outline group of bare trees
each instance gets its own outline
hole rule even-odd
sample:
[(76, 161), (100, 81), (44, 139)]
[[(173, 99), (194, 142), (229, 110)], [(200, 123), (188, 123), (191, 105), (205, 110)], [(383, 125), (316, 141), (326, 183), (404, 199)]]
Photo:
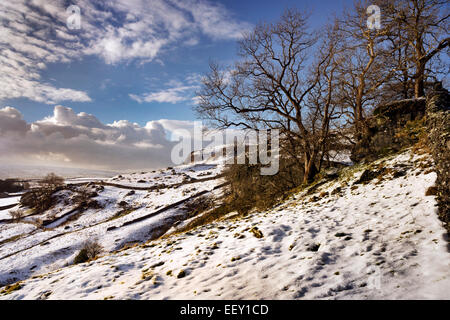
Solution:
[(419, 98), (424, 96), (427, 85), (427, 80), (436, 81), (440, 76), (448, 74), (448, 64), (441, 63), (439, 54), (448, 49), (449, 43), (449, 16), (448, 1), (442, 0), (379, 0), (373, 2), (381, 8), (382, 28), (378, 29), (370, 29), (366, 26), (368, 2), (357, 2), (353, 9), (345, 12), (342, 18), (337, 20), (338, 27), (344, 36), (345, 44), (345, 54), (348, 58), (342, 66), (342, 75), (346, 76), (340, 89), (344, 97), (345, 103), (353, 107), (353, 116), (356, 123), (362, 120), (373, 104), (393, 99)]
[[(443, 73), (447, 75), (448, 64), (440, 62), (440, 53), (446, 53), (449, 45), (447, 0), (380, 0), (371, 2), (358, 2), (332, 23), (321, 30), (310, 31), (307, 15), (295, 9), (286, 10), (277, 23), (260, 23), (239, 42), (239, 59), (233, 66), (225, 67), (212, 63), (210, 72), (204, 77), (196, 110), (202, 118), (210, 120), (216, 127), (223, 128), (237, 127), (251, 129), (271, 128), (281, 130), (283, 155), (295, 158), (304, 168), (304, 182), (311, 181), (319, 170), (325, 157), (335, 146), (336, 132), (343, 128), (352, 128), (352, 138), (356, 140), (364, 125), (364, 120), (374, 106), (389, 99), (424, 97), (428, 79), (435, 80)], [(374, 3), (380, 7), (382, 20), (381, 28), (367, 28), (368, 6)]]
[[(396, 50), (403, 49), (403, 55), (396, 69), (401, 72), (405, 72), (409, 71), (409, 76), (414, 84), (414, 95), (416, 99), (425, 95), (426, 79), (435, 79), (440, 74), (448, 74), (448, 65), (441, 64), (439, 59), (434, 60), (442, 50), (447, 49), (450, 43), (448, 18), (450, 14), (447, 0), (410, 0), (408, 1), (396, 1), (389, 5), (387, 12), (390, 19), (393, 30), (397, 33), (397, 41), (394, 40), (392, 48)], [(440, 70), (439, 65), (447, 69)]]
[(38, 182), (38, 187), (34, 187), (23, 195), (20, 200), (21, 205), (26, 207), (33, 208), (37, 212), (42, 212), (48, 209), (51, 205), (53, 200), (51, 195), (57, 190), (64, 185), (64, 178), (60, 177), (53, 173), (48, 173), (43, 179)]

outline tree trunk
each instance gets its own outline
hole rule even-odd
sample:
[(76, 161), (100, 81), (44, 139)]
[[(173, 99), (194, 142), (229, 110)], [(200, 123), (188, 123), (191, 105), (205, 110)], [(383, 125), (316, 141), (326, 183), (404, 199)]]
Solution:
[(360, 85), (360, 89), (359, 87), (358, 90), (356, 98), (356, 108), (355, 113), (356, 122), (358, 123), (362, 121), (363, 119), (363, 115), (362, 104), (364, 92), (363, 93), (363, 89)]
[(415, 81), (415, 99), (426, 96), (425, 95), (424, 86), (424, 82), (425, 66), (423, 63), (419, 63), (419, 64), (417, 67), (417, 69)]
[(356, 99), (356, 103), (354, 113), (355, 121), (354, 126), (355, 124), (355, 137), (357, 141), (361, 138), (362, 134), (364, 118), (363, 113), (363, 101), (364, 89), (363, 80), (361, 77), (360, 81), (361, 83), (358, 89)]
[(316, 165), (315, 166), (314, 156), (311, 156), (307, 153), (305, 153), (305, 160), (304, 158), (305, 164), (305, 170), (303, 180), (303, 184), (307, 184), (313, 181), (315, 176), (318, 172)]
[(402, 80), (403, 94), (402, 92), (403, 99), (408, 99), (409, 97), (409, 87), (410, 85), (408, 81), (409, 81), (409, 78), (407, 72), (403, 72), (403, 82)]

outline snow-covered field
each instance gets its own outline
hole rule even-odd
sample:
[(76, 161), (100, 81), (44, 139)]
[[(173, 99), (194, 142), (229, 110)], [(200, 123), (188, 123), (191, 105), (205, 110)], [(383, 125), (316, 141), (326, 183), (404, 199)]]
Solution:
[[(96, 208), (90, 208), (81, 212), (76, 210), (77, 206), (73, 200), (74, 194), (68, 190), (59, 191), (55, 196), (62, 199), (43, 214), (36, 216), (28, 216), (20, 223), (6, 223), (0, 224), (0, 285), (24, 279), (34, 274), (47, 272), (72, 264), (74, 258), (85, 241), (96, 239), (100, 241), (106, 252), (117, 250), (128, 244), (145, 241), (154, 237), (160, 233), (161, 225), (169, 227), (183, 217), (185, 213), (182, 206), (170, 208), (152, 217), (132, 223), (135, 220), (148, 215), (169, 205), (192, 197), (201, 192), (209, 192), (213, 194), (220, 194), (220, 189), (212, 190), (218, 185), (222, 183), (222, 179), (194, 182), (179, 186), (171, 187), (172, 182), (176, 180), (170, 173), (158, 179), (167, 186), (152, 190), (133, 190), (110, 186), (100, 187), (96, 184), (87, 188), (91, 191), (97, 191), (97, 196), (93, 198), (100, 206)], [(205, 167), (195, 166), (192, 170), (198, 174), (209, 173), (211, 166)], [(52, 221), (43, 228), (38, 227), (39, 220)], [(11, 218), (7, 209), (4, 214), (5, 218)], [(213, 166), (213, 172), (220, 170), (217, 166)], [(127, 184), (118, 182), (118, 186)], [(5, 201), (12, 198), (0, 200)]]
[(169, 168), (150, 172), (140, 172), (118, 175), (105, 181), (107, 182), (119, 184), (132, 187), (145, 188), (150, 188), (156, 186), (161, 187), (161, 188), (167, 185), (171, 185), (180, 184), (184, 182), (193, 182), (197, 179), (202, 179), (211, 178), (219, 175), (224, 166), (219, 165), (210, 164), (197, 164), (193, 165), (185, 165), (173, 168)]
[[(122, 222), (141, 216), (159, 206), (182, 199), (185, 188), (210, 189), (219, 183), (215, 180), (159, 191), (136, 191), (134, 196), (124, 197), (128, 191), (107, 187), (98, 197), (106, 205), (104, 210), (86, 212), (73, 223), (68, 231), (62, 226), (46, 231), (30, 229), (29, 224), (23, 233), (36, 232), (31, 236), (0, 245), (0, 282), (15, 277), (19, 280), (25, 279), (8, 294), (0, 296), (5, 299), (278, 299), (450, 299), (450, 255), (445, 231), (437, 217), (436, 202), (434, 196), (425, 196), (427, 189), (434, 184), (437, 175), (431, 170), (425, 170), (423, 164), (431, 162), (428, 156), (418, 156), (407, 152), (371, 165), (370, 170), (385, 170), (377, 178), (361, 179), (367, 176), (367, 168), (360, 166), (349, 168), (339, 178), (320, 185), (313, 191), (301, 191), (268, 212), (255, 212), (244, 218), (225, 219), (183, 234), (174, 234), (104, 256), (87, 263), (62, 267), (72, 259), (82, 240), (90, 236), (97, 236), (104, 247), (110, 251), (121, 247), (125, 241), (148, 238), (153, 229), (180, 211), (175, 208), (147, 220), (106, 232), (108, 226), (120, 226)], [(112, 215), (117, 208), (116, 201), (125, 198), (139, 208), (124, 217), (95, 225)], [(146, 180), (145, 185), (150, 185), (154, 177), (149, 174), (124, 175), (113, 183), (141, 184), (137, 180)], [(184, 168), (176, 168), (170, 179), (166, 179), (165, 183), (177, 183), (181, 172), (190, 172)], [(18, 224), (8, 227), (0, 226), (0, 234), (18, 234)], [(2, 258), (21, 249), (25, 250), (6, 258)], [(44, 242), (53, 235), (58, 238)]]
[[(19, 196), (13, 196), (15, 197), (1, 198), (0, 199), (0, 207), (7, 207), (14, 204), (18, 204), (20, 200), (21, 197)], [(5, 210), (0, 210), (0, 220), (6, 219), (10, 219), (11, 217), (9, 211), (15, 209), (15, 206), (14, 208), (4, 209)]]
[(6, 206), (18, 203), (21, 197), (19, 196), (13, 196), (15, 197), (1, 198), (0, 199), (0, 207)]

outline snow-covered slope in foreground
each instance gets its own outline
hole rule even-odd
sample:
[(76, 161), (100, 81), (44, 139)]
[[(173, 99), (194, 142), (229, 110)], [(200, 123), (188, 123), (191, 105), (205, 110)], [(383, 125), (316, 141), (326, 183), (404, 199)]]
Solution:
[(408, 152), (392, 158), (378, 161), (371, 168), (389, 168), (378, 178), (370, 179), (368, 183), (355, 183), (360, 178), (364, 168), (351, 168), (339, 179), (321, 185), (312, 192), (296, 194), (279, 206), (267, 212), (254, 213), (244, 218), (223, 220), (194, 230), (185, 234), (174, 235), (102, 257), (95, 261), (68, 267), (23, 281), (12, 292), (0, 297), (4, 299), (204, 299), (400, 299), (432, 298), (445, 299), (450, 298), (450, 259), (444, 230), (436, 214), (436, 202), (433, 196), (425, 196), (426, 190), (435, 183), (436, 174), (430, 170), (424, 172), (424, 163), (430, 162), (428, 156), (413, 156)]

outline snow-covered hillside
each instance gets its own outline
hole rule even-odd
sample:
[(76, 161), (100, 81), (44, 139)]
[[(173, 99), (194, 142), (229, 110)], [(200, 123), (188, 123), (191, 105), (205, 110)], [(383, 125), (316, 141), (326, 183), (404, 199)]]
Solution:
[[(310, 189), (300, 191), (278, 206), (266, 212), (254, 212), (244, 218), (229, 218), (180, 234), (176, 233), (104, 256), (90, 262), (56, 269), (71, 260), (81, 241), (90, 236), (97, 236), (102, 245), (109, 249), (120, 248), (125, 242), (148, 237), (163, 220), (180, 211), (174, 209), (127, 227), (120, 227), (125, 222), (154, 210), (159, 206), (176, 201), (201, 190), (210, 190), (219, 184), (219, 180), (209, 180), (156, 191), (135, 191), (134, 195), (126, 196), (128, 191), (107, 185), (98, 197), (106, 208), (83, 213), (68, 230), (62, 225), (44, 231), (35, 229), (30, 224), (0, 226), (1, 245), (0, 250), (0, 282), (15, 277), (22, 281), (6, 289), (0, 298), (5, 299), (349, 299), (359, 298), (380, 299), (448, 299), (450, 295), (450, 257), (445, 231), (437, 217), (435, 197), (425, 195), (428, 188), (433, 186), (436, 176), (430, 168), (431, 161), (428, 155), (414, 155), (409, 151), (394, 157), (380, 160), (368, 166), (356, 166), (345, 169), (339, 178), (320, 183)], [(111, 182), (136, 186), (154, 186), (156, 173), (114, 177)], [(125, 199), (139, 209), (119, 219), (103, 222), (119, 210), (114, 199)], [(176, 170), (166, 182), (172, 184), (184, 179), (181, 173), (190, 174), (187, 166)], [(217, 174), (219, 169), (201, 167), (206, 170)], [(16, 236), (16, 240), (4, 243), (4, 239)], [(106, 232), (111, 225), (119, 228)], [(161, 180), (167, 172), (158, 173)]]
[[(74, 258), (85, 241), (97, 239), (108, 253), (132, 244), (146, 241), (159, 236), (172, 226), (184, 218), (186, 213), (183, 207), (184, 203), (202, 194), (220, 194), (220, 186), (223, 182), (220, 176), (223, 165), (200, 165), (194, 164), (152, 173), (126, 174), (109, 179), (102, 183), (93, 178), (90, 183), (86, 181), (70, 180), (69, 183), (76, 183), (72, 188), (60, 191), (54, 195), (58, 200), (51, 208), (42, 214), (26, 216), (21, 222), (11, 221), (0, 223), (0, 285), (24, 279), (34, 274), (45, 273), (72, 264)], [(84, 187), (92, 195), (90, 208), (80, 210), (76, 201), (77, 191)], [(12, 220), (8, 210), (2, 210), (0, 218)], [(16, 197), (1, 199), (5, 203), (12, 203), (20, 199)]]

